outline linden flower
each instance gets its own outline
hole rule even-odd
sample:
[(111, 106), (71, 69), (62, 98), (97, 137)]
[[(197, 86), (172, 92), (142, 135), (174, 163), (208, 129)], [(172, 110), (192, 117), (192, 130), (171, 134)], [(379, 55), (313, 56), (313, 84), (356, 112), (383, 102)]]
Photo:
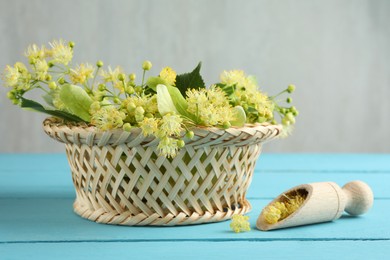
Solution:
[(223, 71), (220, 75), (220, 79), (221, 83), (229, 86), (237, 84), (237, 85), (241, 86), (245, 86), (247, 81), (246, 75), (245, 75), (244, 71), (240, 70), (232, 70), (230, 71)]
[(105, 82), (114, 82), (118, 81), (118, 78), (119, 74), (123, 73), (123, 72), (122, 68), (118, 66), (113, 70), (109, 65), (108, 70), (109, 71), (101, 70), (100, 75), (101, 76), (102, 76)]
[(7, 65), (2, 75), (2, 79), (5, 81), (5, 85), (11, 87), (15, 87), (18, 83), (19, 79), (21, 75), (19, 72), (18, 68)]
[(183, 132), (182, 123), (182, 119), (179, 115), (173, 114), (167, 113), (169, 114), (164, 115), (162, 119), (161, 118), (161, 123), (159, 127), (159, 136), (179, 136), (181, 132), (182, 130)]
[(37, 63), (35, 61), (42, 60), (46, 57), (46, 51), (44, 46), (40, 47), (39, 47), (35, 44), (31, 45), (30, 45), (25, 53), (25, 55), (28, 59), (31, 64)]
[(293, 213), (302, 206), (306, 198), (306, 195), (302, 195), (298, 193), (297, 194), (290, 196), (284, 195), (287, 199), (287, 201), (283, 202), (275, 202), (268, 206), (264, 209), (263, 215), (266, 221), (270, 224), (274, 224), (286, 218)]
[(119, 128), (123, 126), (123, 121), (126, 117), (125, 113), (122, 112), (118, 110), (113, 106), (104, 106), (92, 114), (91, 120), (91, 124), (95, 125), (97, 127), (101, 130), (104, 131), (116, 128)]
[(74, 84), (81, 83), (79, 84), (84, 84), (88, 79), (93, 77), (94, 69), (95, 68), (91, 65), (87, 63), (85, 64), (81, 64), (74, 69), (71, 69), (69, 75), (71, 80)]
[(159, 155), (162, 156), (173, 158), (177, 155), (178, 149), (178, 140), (169, 137), (165, 137), (161, 139), (157, 147), (159, 150)]
[(187, 111), (195, 115), (199, 120), (202, 125), (209, 126), (223, 125), (224, 124), (234, 120), (234, 114), (232, 108), (229, 104), (228, 100), (224, 92), (219, 88), (213, 86), (209, 89), (201, 89), (197, 90), (193, 89), (186, 91), (188, 106)]
[(48, 71), (49, 67), (46, 61), (46, 60), (42, 59), (44, 60), (36, 60), (33, 67), (34, 67), (35, 73), (36, 73), (36, 77), (37, 79), (42, 81), (46, 80), (46, 78)]
[(24, 64), (20, 62), (16, 62), (14, 66), (14, 67), (7, 65), (1, 77), (4, 81), (6, 86), (14, 88), (20, 90), (28, 90), (30, 87), (30, 82), (31, 76)]
[(50, 53), (50, 55), (53, 59), (53, 61), (67, 66), (72, 59), (73, 57), (73, 51), (71, 47), (65, 44), (63, 40), (53, 40), (55, 41), (49, 43), (52, 48), (48, 53)]
[(143, 121), (139, 122), (139, 125), (142, 130), (142, 132), (145, 137), (149, 135), (154, 135), (158, 132), (158, 128), (159, 120), (155, 118), (144, 118)]
[(281, 210), (274, 206), (271, 205), (264, 209), (264, 214), (263, 212), (266, 222), (270, 224), (274, 224), (276, 223), (280, 220), (281, 216)]
[(172, 85), (172, 86), (175, 85), (176, 79), (177, 74), (176, 73), (173, 69), (169, 67), (166, 67), (162, 69), (159, 75), (160, 77), (161, 78), (167, 82), (167, 84)]
[(251, 229), (250, 230), (249, 216), (237, 215), (233, 215), (232, 218), (232, 220), (230, 224), (230, 228), (236, 233), (238, 233), (244, 231), (250, 231)]

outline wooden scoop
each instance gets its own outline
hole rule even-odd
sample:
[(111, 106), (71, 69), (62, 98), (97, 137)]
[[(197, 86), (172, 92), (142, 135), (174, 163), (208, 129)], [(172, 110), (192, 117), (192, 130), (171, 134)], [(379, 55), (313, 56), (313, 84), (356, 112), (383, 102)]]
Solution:
[(284, 219), (270, 225), (264, 218), (265, 207), (262, 211), (256, 222), (257, 228), (264, 231), (316, 223), (331, 221), (340, 218), (344, 210), (351, 215), (360, 215), (368, 211), (373, 206), (373, 193), (370, 187), (365, 183), (361, 181), (353, 181), (348, 183), (341, 188), (335, 182), (323, 182), (299, 185), (281, 194), (277, 198), (267, 205), (267, 207), (275, 202), (282, 202), (286, 201), (286, 194), (298, 193), (302, 195), (306, 198), (302, 205), (294, 212)]

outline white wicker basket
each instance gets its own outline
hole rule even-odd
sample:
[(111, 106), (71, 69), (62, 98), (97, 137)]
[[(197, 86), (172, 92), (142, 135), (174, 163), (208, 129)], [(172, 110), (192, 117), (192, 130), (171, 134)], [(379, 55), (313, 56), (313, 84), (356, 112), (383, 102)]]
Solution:
[(66, 125), (53, 118), (48, 118), (43, 123), (45, 132), (54, 139), (65, 143), (68, 158), (76, 193), (74, 208), (75, 212), (84, 218), (101, 223), (125, 225), (182, 225), (221, 221), (228, 219), (234, 214), (245, 214), (252, 209), (245, 196), (251, 181), (256, 162), (261, 151), (261, 144), (277, 136), (282, 128), (278, 125), (253, 125), (240, 128), (230, 128), (225, 130), (214, 128), (194, 128), (195, 137), (191, 140), (185, 140), (186, 144), (173, 159), (158, 156), (157, 147), (158, 141), (153, 137), (144, 137), (139, 128), (134, 128), (129, 132), (118, 130), (101, 132), (90, 126), (82, 126)]

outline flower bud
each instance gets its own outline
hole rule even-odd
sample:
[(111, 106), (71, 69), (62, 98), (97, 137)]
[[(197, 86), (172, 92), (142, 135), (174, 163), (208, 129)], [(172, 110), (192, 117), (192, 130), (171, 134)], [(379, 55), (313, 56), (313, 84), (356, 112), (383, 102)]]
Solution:
[(135, 113), (137, 115), (144, 115), (145, 111), (143, 107), (139, 106), (137, 108), (136, 106)]
[(101, 91), (105, 91), (106, 90), (106, 86), (103, 84), (99, 84), (98, 86), (98, 90)]
[(144, 61), (142, 65), (142, 69), (147, 71), (151, 69), (152, 65), (152, 63), (151, 62), (146, 60), (147, 61)]
[(72, 41), (69, 41), (68, 44), (69, 47), (73, 49), (75, 45), (76, 44)]
[(58, 81), (59, 84), (62, 85), (65, 83), (65, 79), (63, 78), (59, 78)]
[(130, 132), (132, 127), (131, 128), (131, 124), (130, 123), (126, 123), (124, 124), (123, 125), (123, 130), (127, 132)]
[(135, 118), (137, 122), (141, 122), (144, 118), (144, 115), (135, 114)]
[(100, 61), (97, 61), (96, 65), (99, 69), (100, 68), (104, 65), (103, 61), (99, 60)]
[(289, 96), (286, 100), (287, 103), (291, 103), (292, 102), (292, 98), (290, 97)]
[(134, 81), (136, 78), (136, 74), (132, 73), (129, 75), (129, 77), (130, 81)]
[(119, 98), (115, 98), (113, 99), (114, 103), (118, 104), (122, 103), (121, 102)]
[(136, 85), (135, 90), (137, 93), (142, 93), (143, 90), (142, 86), (137, 86)]
[(222, 126), (223, 126), (224, 129), (227, 129), (231, 127), (231, 123), (229, 122), (224, 122)]
[(177, 142), (177, 146), (180, 148), (184, 147), (185, 146), (185, 142), (182, 140), (178, 140)]
[(126, 89), (126, 93), (131, 94), (135, 93), (134, 92), (134, 88), (131, 86), (127, 86)]
[(120, 73), (118, 76), (118, 80), (123, 81), (125, 80), (125, 74), (124, 73)]
[(295, 85), (292, 85), (292, 84), (288, 86), (287, 91), (289, 93), (291, 93), (295, 91)]
[(52, 81), (48, 83), (48, 87), (52, 90), (55, 90), (57, 87), (56, 82)]
[(13, 99), (11, 100), (14, 105), (18, 105), (20, 102), (19, 100), (15, 98), (16, 99)]
[(259, 123), (262, 123), (266, 121), (266, 118), (264, 117), (258, 117), (256, 121)]
[(52, 76), (50, 74), (46, 75), (46, 79), (45, 77), (46, 81), (48, 81), (52, 80)]
[(8, 93), (7, 91), (7, 98), (11, 100), (15, 99), (15, 93), (13, 91), (9, 91)]
[(194, 132), (192, 131), (187, 131), (185, 136), (190, 139), (192, 139), (194, 136)]
[(134, 103), (132, 102), (128, 103), (128, 104), (126, 108), (129, 113), (131, 113), (135, 111), (136, 107)]

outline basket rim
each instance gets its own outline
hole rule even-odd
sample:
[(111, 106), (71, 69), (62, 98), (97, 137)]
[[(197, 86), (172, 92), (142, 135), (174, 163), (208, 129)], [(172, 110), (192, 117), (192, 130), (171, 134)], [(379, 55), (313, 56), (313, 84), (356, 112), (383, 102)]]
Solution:
[[(126, 144), (130, 147), (139, 145), (148, 146), (157, 145), (159, 141), (155, 136), (144, 136), (140, 127), (134, 127), (128, 132), (121, 129), (117, 129), (102, 131), (91, 125), (84, 123), (79, 124), (65, 123), (60, 119), (53, 117), (48, 117), (43, 122), (44, 132), (54, 139), (63, 143), (82, 144), (86, 144), (90, 146), (96, 145), (100, 146), (109, 145), (115, 145)], [(269, 123), (264, 123), (260, 124), (247, 124), (243, 127), (231, 127), (227, 129), (222, 129), (215, 127), (209, 127), (197, 126), (189, 128), (194, 134), (194, 139), (189, 139), (185, 137), (185, 132), (181, 133), (186, 145), (203, 145), (201, 144), (215, 145), (224, 144), (224, 146), (229, 145), (242, 145), (260, 143), (273, 139), (281, 133), (282, 129), (281, 124), (273, 125)]]

